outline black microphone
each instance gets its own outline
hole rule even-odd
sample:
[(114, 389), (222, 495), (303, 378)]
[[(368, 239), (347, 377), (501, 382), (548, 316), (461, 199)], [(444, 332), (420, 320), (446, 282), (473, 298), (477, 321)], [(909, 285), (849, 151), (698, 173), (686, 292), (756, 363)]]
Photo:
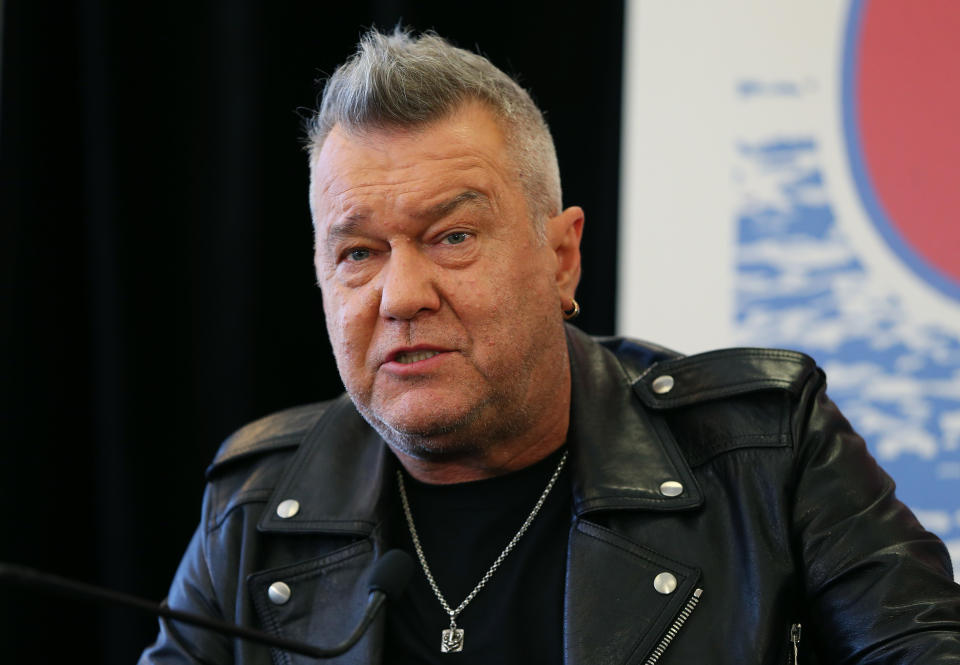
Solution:
[(91, 601), (134, 608), (159, 617), (169, 629), (168, 620), (184, 623), (291, 652), (317, 658), (327, 658), (345, 653), (357, 643), (369, 627), (385, 600), (397, 598), (406, 586), (413, 572), (413, 562), (408, 554), (400, 550), (389, 550), (374, 563), (370, 575), (368, 600), (364, 614), (356, 628), (345, 640), (331, 648), (323, 648), (275, 636), (265, 632), (212, 618), (170, 608), (165, 602), (160, 604), (120, 592), (41, 572), (24, 566), (0, 562), (0, 581), (31, 589), (38, 589)]

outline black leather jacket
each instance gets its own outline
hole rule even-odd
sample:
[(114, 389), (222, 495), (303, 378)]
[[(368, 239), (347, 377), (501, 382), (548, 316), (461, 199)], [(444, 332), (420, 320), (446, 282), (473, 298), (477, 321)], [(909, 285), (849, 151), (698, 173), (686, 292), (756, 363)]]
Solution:
[[(800, 663), (960, 663), (960, 588), (953, 583), (946, 550), (894, 496), (893, 482), (873, 461), (862, 442), (824, 393), (824, 376), (808, 357), (789, 351), (734, 349), (681, 358), (664, 350), (624, 339), (593, 340), (571, 328), (568, 333), (573, 381), (570, 448), (573, 509), (568, 550), (563, 635), (567, 665), (629, 663), (792, 663), (791, 627), (801, 623)], [(289, 410), (247, 425), (225, 442), (211, 467), (200, 525), (179, 568), (168, 599), (172, 607), (213, 615), (319, 645), (336, 644), (351, 630), (367, 599), (366, 570), (383, 549), (383, 517), (392, 498), (394, 458), (345, 397), (331, 402)], [(140, 663), (307, 663), (313, 660), (182, 628), (180, 645), (164, 630)], [(329, 663), (389, 663), (389, 654), (382, 654), (383, 616), (355, 649)], [(275, 581), (284, 581), (292, 592), (286, 604), (272, 603), (267, 590)], [(296, 515), (281, 518), (277, 507), (288, 498), (299, 502)], [(664, 572), (676, 588), (653, 583)]]

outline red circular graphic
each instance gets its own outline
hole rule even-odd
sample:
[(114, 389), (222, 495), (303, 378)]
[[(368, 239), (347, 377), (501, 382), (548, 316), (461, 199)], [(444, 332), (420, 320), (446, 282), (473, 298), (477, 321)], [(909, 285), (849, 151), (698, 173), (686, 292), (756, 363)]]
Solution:
[(918, 258), (952, 282), (960, 284), (960, 35), (960, 3), (953, 0), (926, 0), (922, 3), (865, 2), (860, 29), (859, 49), (855, 75), (859, 126), (864, 165), (879, 203), (896, 232)]

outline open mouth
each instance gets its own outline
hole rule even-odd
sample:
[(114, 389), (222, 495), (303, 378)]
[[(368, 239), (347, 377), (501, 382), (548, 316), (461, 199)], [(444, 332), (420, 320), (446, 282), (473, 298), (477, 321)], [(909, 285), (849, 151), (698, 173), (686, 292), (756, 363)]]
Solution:
[(425, 350), (423, 351), (402, 352), (396, 355), (393, 361), (403, 364), (408, 364), (420, 361), (425, 360), (439, 354), (439, 351), (431, 351)]

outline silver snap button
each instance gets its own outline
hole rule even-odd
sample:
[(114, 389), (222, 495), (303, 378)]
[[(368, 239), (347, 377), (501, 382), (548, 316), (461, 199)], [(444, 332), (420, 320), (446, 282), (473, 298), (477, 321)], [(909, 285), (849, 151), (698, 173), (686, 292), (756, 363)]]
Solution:
[(668, 497), (675, 497), (683, 493), (684, 487), (679, 481), (669, 480), (662, 483), (659, 488), (661, 495)]
[(272, 583), (268, 589), (268, 596), (271, 602), (277, 605), (283, 605), (291, 598), (291, 589), (287, 584), (281, 581)]
[(300, 506), (299, 502), (294, 499), (288, 499), (281, 502), (277, 507), (276, 511), (278, 516), (283, 519), (291, 518), (299, 512)]
[(653, 585), (656, 591), (662, 594), (667, 595), (673, 593), (677, 586), (677, 579), (671, 572), (662, 572), (654, 578)]
[(671, 391), (675, 384), (674, 378), (670, 375), (662, 375), (657, 377), (652, 381), (651, 386), (652, 390), (657, 394), (665, 394)]

